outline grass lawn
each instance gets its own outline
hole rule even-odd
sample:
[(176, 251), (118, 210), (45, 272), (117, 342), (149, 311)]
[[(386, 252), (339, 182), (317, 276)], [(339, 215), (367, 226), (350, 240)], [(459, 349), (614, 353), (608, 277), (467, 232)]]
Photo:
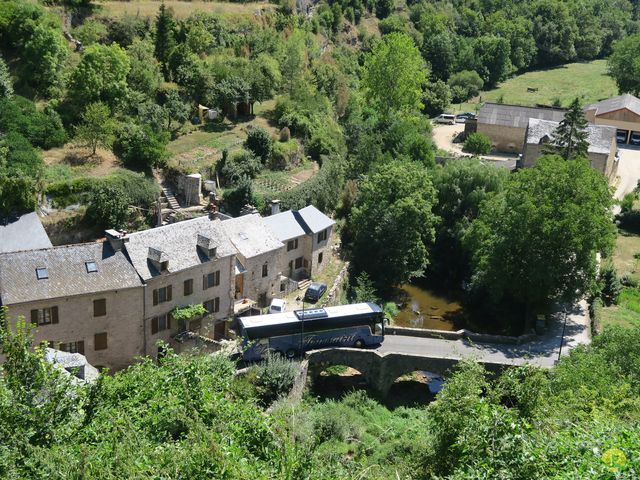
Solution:
[[(266, 2), (258, 2), (242, 3), (218, 1), (199, 1), (165, 0), (165, 5), (173, 9), (174, 15), (178, 18), (185, 18), (197, 10), (216, 13), (226, 16), (230, 16), (253, 18), (257, 11), (272, 9), (276, 7)], [(120, 17), (128, 14), (129, 15), (147, 17), (156, 17), (160, 3), (160, 0), (136, 0), (127, 2), (117, 1), (98, 1), (97, 4), (102, 7), (102, 13), (111, 17)]]
[[(503, 103), (529, 105), (543, 104), (551, 105), (558, 99), (565, 108), (578, 95), (583, 104), (589, 103), (614, 96), (618, 94), (617, 88), (614, 81), (607, 74), (606, 60), (597, 60), (589, 62), (573, 63), (546, 70), (531, 71), (507, 80), (493, 90), (482, 92), (477, 101), (464, 103), (460, 105), (452, 105), (451, 109), (456, 112), (468, 111), (474, 112), (480, 101), (497, 101), (502, 97)], [(538, 88), (537, 92), (527, 93), (527, 87)]]
[(618, 304), (603, 308), (602, 313), (602, 328), (613, 325), (628, 327), (636, 325), (640, 325), (640, 290), (633, 288), (624, 288), (619, 298)]
[(614, 265), (619, 275), (622, 276), (627, 275), (633, 279), (640, 282), (640, 259), (635, 257), (640, 253), (640, 236), (627, 232), (623, 230), (619, 230), (616, 242), (613, 258)]

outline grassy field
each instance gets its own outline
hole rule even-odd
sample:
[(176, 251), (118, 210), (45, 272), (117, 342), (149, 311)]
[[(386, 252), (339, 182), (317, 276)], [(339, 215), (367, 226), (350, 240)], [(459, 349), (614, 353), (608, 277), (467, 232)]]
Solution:
[[(617, 88), (614, 81), (607, 74), (606, 60), (597, 60), (592, 62), (574, 63), (546, 70), (528, 72), (510, 79), (501, 84), (495, 89), (481, 93), (480, 97), (471, 102), (452, 105), (452, 109), (457, 112), (467, 111), (474, 112), (479, 106), (480, 102), (490, 101), (495, 102), (502, 98), (502, 103), (529, 105), (543, 104), (552, 105), (558, 99), (562, 106), (567, 106), (576, 96), (580, 97), (583, 104), (589, 103), (614, 96), (618, 94)], [(537, 92), (527, 92), (528, 87), (539, 89)]]
[[(259, 11), (275, 8), (267, 2), (259, 2), (241, 3), (217, 1), (210, 2), (196, 1), (165, 0), (165, 5), (173, 9), (175, 16), (179, 18), (184, 18), (197, 10), (216, 13), (227, 16), (253, 17)], [(116, 1), (100, 1), (95, 2), (102, 7), (103, 14), (113, 17), (120, 17), (127, 14), (136, 16), (153, 17), (157, 15), (158, 9), (161, 2), (158, 0), (135, 0), (130, 2)]]
[(602, 313), (602, 327), (617, 325), (625, 327), (640, 325), (640, 291), (635, 288), (624, 288), (619, 298), (618, 304), (603, 308)]

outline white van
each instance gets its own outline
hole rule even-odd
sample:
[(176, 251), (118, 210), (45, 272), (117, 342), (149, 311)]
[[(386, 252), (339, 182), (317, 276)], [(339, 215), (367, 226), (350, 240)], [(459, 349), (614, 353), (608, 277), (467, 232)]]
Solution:
[(451, 114), (442, 114), (437, 117), (436, 116), (435, 122), (441, 124), (447, 124), (454, 125), (455, 123), (455, 115)]
[(271, 302), (269, 309), (269, 314), (274, 314), (281, 313), (285, 312), (286, 308), (286, 301), (282, 299), (274, 298)]

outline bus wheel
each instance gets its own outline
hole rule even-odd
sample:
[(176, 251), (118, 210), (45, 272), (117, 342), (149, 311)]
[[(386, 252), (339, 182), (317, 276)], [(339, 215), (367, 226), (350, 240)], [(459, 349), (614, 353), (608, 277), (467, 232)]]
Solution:
[(362, 339), (358, 339), (355, 343), (354, 346), (357, 348), (364, 348), (365, 344), (363, 340)]
[(297, 353), (295, 349), (290, 349), (286, 351), (286, 356), (288, 359), (292, 359), (295, 358), (296, 354)]

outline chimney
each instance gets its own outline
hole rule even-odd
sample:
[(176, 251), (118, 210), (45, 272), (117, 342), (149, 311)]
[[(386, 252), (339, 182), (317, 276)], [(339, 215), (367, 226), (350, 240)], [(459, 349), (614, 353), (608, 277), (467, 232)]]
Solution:
[(114, 251), (117, 252), (122, 251), (126, 242), (129, 242), (125, 232), (120, 232), (114, 229), (109, 229), (104, 232), (107, 240)]
[(271, 208), (271, 215), (275, 215), (279, 213), (280, 211), (280, 200), (274, 199), (275, 200), (271, 200), (270, 204)]

